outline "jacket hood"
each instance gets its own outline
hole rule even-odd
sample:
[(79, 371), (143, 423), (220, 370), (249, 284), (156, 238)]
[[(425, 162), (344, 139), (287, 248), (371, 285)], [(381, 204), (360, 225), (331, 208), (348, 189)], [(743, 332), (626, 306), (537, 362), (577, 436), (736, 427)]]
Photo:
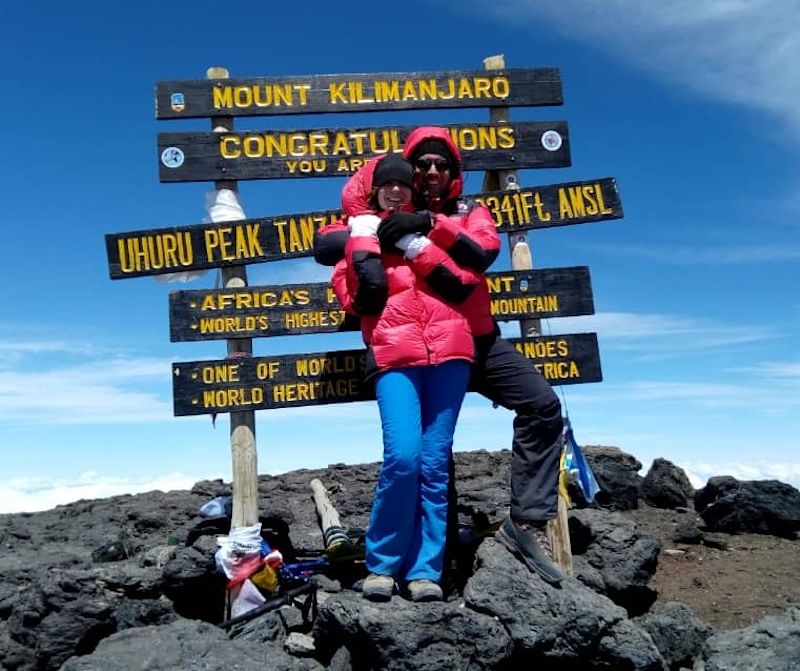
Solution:
[[(451, 179), (447, 194), (439, 199), (440, 204), (457, 198), (462, 194), (463, 180), (461, 166), (462, 161), (461, 152), (446, 129), (441, 127), (429, 126), (415, 128), (409, 135), (406, 140), (403, 152), (403, 157), (409, 160), (418, 145), (427, 140), (438, 140), (444, 143), (448, 148), (457, 162), (458, 168), (458, 175)], [(432, 202), (430, 209), (435, 211), (441, 208)]]

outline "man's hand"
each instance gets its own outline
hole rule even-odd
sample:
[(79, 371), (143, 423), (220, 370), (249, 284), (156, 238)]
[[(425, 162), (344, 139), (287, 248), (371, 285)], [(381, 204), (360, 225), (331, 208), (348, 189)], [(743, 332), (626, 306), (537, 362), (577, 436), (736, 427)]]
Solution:
[(391, 214), (382, 221), (378, 229), (378, 236), (383, 250), (394, 250), (397, 242), (406, 234), (418, 234), (425, 235), (432, 229), (431, 216), (427, 210), (414, 213), (399, 212)]

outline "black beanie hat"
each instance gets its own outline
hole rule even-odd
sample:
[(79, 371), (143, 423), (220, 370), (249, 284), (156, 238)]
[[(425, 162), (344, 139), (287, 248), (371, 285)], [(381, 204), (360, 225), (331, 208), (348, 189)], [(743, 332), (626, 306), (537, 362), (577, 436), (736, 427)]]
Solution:
[(415, 147), (411, 156), (412, 161), (421, 156), (427, 153), (431, 153), (438, 154), (446, 158), (453, 167), (457, 167), (457, 162), (450, 149), (445, 142), (439, 139), (431, 138), (422, 141)]
[(378, 162), (373, 174), (372, 185), (374, 188), (378, 188), (391, 181), (396, 181), (411, 188), (413, 179), (413, 169), (412, 165), (398, 154), (389, 154)]

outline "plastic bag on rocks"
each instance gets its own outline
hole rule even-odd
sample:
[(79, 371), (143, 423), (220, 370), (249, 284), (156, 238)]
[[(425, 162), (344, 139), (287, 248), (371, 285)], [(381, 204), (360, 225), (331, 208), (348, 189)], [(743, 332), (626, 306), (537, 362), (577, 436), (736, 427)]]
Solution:
[(234, 618), (244, 614), (264, 603), (266, 599), (250, 580), (245, 579), (242, 583), (238, 593), (231, 604), (231, 610), (230, 617)]
[(199, 512), (200, 516), (205, 517), (225, 516), (230, 517), (232, 513), (232, 496), (226, 495), (213, 498), (200, 507)]
[(263, 564), (262, 553), (261, 522), (252, 526), (232, 528), (229, 535), (217, 537), (218, 549), (215, 554), (216, 567), (227, 576), (230, 585), (241, 582), (258, 570)]

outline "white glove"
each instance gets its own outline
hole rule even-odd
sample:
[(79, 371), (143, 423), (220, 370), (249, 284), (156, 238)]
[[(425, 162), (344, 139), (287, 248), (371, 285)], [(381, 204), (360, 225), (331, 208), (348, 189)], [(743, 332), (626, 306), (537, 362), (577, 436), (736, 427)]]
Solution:
[(377, 237), (377, 230), (381, 220), (378, 216), (371, 214), (364, 214), (348, 218), (348, 226), (351, 236), (356, 237)]
[[(424, 249), (432, 242), (427, 237), (419, 234), (405, 235), (395, 245), (406, 253), (404, 255), (406, 259), (412, 260)], [(406, 241), (406, 238), (411, 238), (410, 240)]]

